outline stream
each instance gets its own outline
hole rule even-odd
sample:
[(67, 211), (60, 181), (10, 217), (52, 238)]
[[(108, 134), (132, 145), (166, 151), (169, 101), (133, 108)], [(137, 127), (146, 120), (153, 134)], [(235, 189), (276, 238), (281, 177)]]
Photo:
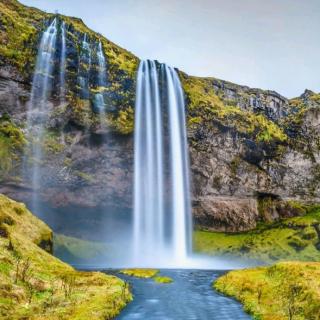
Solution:
[(213, 320), (244, 320), (252, 318), (243, 311), (241, 304), (230, 298), (223, 296), (212, 289), (212, 282), (218, 277), (224, 273), (220, 271), (194, 270), (162, 270), (161, 275), (170, 277), (175, 281), (170, 284), (161, 284), (155, 283), (153, 279), (139, 279), (134, 277), (130, 277), (117, 273), (117, 276), (125, 280), (130, 283), (133, 289), (134, 300), (126, 307), (116, 319), (121, 320), (132, 320), (136, 319), (151, 320), (204, 320), (208, 319)]

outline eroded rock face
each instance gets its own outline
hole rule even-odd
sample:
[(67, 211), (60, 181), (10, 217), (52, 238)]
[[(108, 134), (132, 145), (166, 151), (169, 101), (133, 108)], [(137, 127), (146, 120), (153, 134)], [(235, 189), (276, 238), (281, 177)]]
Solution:
[[(179, 73), (185, 89), (191, 166), (191, 174), (195, 223), (205, 229), (233, 232), (253, 229), (260, 220), (271, 221), (298, 213), (286, 206), (285, 201), (320, 202), (320, 96), (308, 90), (301, 97), (289, 100), (275, 92), (241, 86), (217, 79), (198, 79)], [(45, 126), (47, 135), (45, 139), (40, 192), (42, 201), (52, 208), (94, 208), (103, 207), (128, 212), (132, 211), (133, 167), (133, 115), (135, 92), (135, 71), (139, 62), (136, 57), (86, 28), (81, 22), (68, 18), (67, 52), (68, 56), (67, 81), (69, 99), (63, 104), (59, 98), (59, 83), (55, 84), (50, 103), (51, 115)], [(80, 99), (77, 92), (77, 71), (79, 67), (79, 43), (84, 35), (84, 30), (88, 33), (93, 48), (102, 39), (107, 62), (108, 84), (106, 91), (106, 114), (111, 117), (110, 126), (103, 127), (89, 100)], [(24, 70), (20, 70), (15, 65), (20, 63), (9, 56), (0, 61), (0, 116), (6, 114), (25, 132), (27, 105), (30, 98), (32, 75), (32, 56)], [(17, 161), (13, 170), (1, 181), (0, 192), (27, 203), (31, 197), (30, 180), (31, 172), (27, 170), (22, 177), (21, 161)], [(37, 11), (37, 21), (33, 23), (39, 34), (34, 33), (25, 51), (36, 53), (37, 44), (44, 22), (53, 17)], [(258, 204), (261, 198), (284, 200), (284, 205), (272, 205), (269, 214), (262, 214)], [(98, 89), (93, 77), (91, 95)], [(251, 122), (246, 122), (247, 114)], [(258, 128), (265, 125), (266, 129)]]
[(194, 210), (194, 219), (196, 224), (206, 230), (214, 231), (231, 232), (247, 231), (255, 228), (259, 217), (258, 207), (256, 199), (252, 198), (222, 197), (207, 196), (205, 197), (199, 197), (199, 200), (195, 202), (193, 206)]
[[(261, 215), (258, 209), (258, 195), (262, 195), (302, 201), (319, 202), (319, 175), (317, 171), (320, 153), (312, 152), (312, 157), (306, 155), (304, 148), (300, 151), (286, 145), (283, 153), (277, 158), (272, 147), (270, 150), (231, 130), (223, 130), (213, 126), (197, 130), (189, 129), (189, 135), (194, 220), (197, 225), (205, 229), (232, 232), (252, 230), (260, 220), (270, 221), (291, 215), (293, 210), (282, 210), (279, 206), (273, 207), (268, 217)], [(71, 123), (65, 113), (63, 117), (53, 115), (48, 126), (66, 128), (57, 135), (55, 142), (59, 145), (58, 151), (48, 153), (44, 164), (45, 168), (42, 178), (42, 200), (54, 209), (74, 206), (87, 208), (104, 207), (111, 207), (130, 212), (132, 208), (133, 166), (133, 136), (117, 134), (107, 129), (101, 131), (100, 128), (87, 130)], [(10, 78), (7, 72), (5, 77), (1, 78), (0, 103), (2, 112), (9, 113), (18, 123), (23, 124), (25, 117), (30, 88), (28, 84)], [(309, 149), (317, 150), (319, 139), (319, 110), (314, 106), (304, 114), (301, 135), (310, 139)], [(16, 199), (27, 202), (32, 197), (28, 181), (20, 181), (16, 179), (8, 179), (0, 185), (0, 191)], [(60, 108), (58, 102), (54, 102), (56, 110)], [(20, 175), (18, 169), (12, 177)]]

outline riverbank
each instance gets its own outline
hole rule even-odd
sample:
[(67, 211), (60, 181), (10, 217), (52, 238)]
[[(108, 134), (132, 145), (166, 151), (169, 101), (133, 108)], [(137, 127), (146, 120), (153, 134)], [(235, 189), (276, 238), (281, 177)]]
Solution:
[(152, 278), (141, 278), (120, 274), (115, 271), (115, 275), (120, 277), (131, 284), (133, 290), (134, 300), (130, 303), (116, 319), (121, 320), (144, 320), (148, 319), (157, 320), (161, 320), (165, 319), (172, 320), (182, 319), (187, 320), (199, 319), (204, 320), (228, 320), (232, 319), (243, 320), (248, 320), (252, 318), (243, 311), (241, 304), (230, 298), (223, 296), (213, 289), (211, 285), (213, 281), (223, 274), (223, 272), (210, 271), (206, 270), (174, 270), (166, 269), (159, 272), (173, 280), (171, 283), (158, 283)]
[(320, 319), (320, 263), (316, 262), (283, 262), (270, 267), (263, 267), (252, 269), (233, 271), (228, 273), (217, 280), (214, 284), (214, 288), (222, 293), (235, 298), (243, 304), (245, 311), (253, 315), (255, 319), (266, 320), (284, 320), (288, 319), (303, 320), (316, 320)]

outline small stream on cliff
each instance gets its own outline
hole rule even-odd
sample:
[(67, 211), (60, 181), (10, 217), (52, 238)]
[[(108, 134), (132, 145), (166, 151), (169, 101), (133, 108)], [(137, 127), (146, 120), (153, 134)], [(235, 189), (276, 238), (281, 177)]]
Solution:
[(239, 303), (232, 299), (221, 295), (212, 289), (212, 282), (224, 273), (220, 271), (196, 270), (164, 270), (160, 273), (172, 278), (174, 282), (170, 284), (161, 284), (155, 283), (153, 279), (141, 279), (125, 276), (117, 273), (116, 275), (130, 283), (133, 289), (134, 300), (126, 307), (116, 319), (121, 320), (132, 320), (136, 319), (151, 320), (204, 320), (208, 319), (213, 320), (244, 320), (252, 318), (243, 311), (242, 307)]

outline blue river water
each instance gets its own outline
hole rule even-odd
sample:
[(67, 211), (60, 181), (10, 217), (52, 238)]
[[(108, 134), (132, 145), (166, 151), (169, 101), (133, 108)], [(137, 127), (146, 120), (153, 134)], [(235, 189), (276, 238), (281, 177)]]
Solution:
[(219, 271), (193, 270), (162, 270), (161, 275), (170, 277), (175, 281), (170, 284), (161, 284), (155, 283), (153, 279), (140, 279), (119, 274), (116, 275), (130, 283), (133, 289), (134, 300), (128, 305), (116, 319), (121, 320), (204, 320), (242, 320), (253, 319), (243, 311), (241, 304), (230, 298), (224, 296), (212, 289), (212, 282), (223, 273)]

